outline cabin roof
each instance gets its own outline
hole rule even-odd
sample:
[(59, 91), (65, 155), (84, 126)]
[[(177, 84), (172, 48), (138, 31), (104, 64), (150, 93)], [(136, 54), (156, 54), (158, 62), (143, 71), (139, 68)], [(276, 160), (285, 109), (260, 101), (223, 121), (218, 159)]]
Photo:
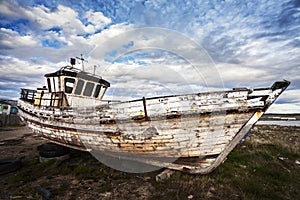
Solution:
[(90, 81), (102, 84), (108, 87), (110, 87), (110, 83), (107, 81), (103, 79), (99, 76), (95, 75), (85, 72), (82, 71), (78, 69), (70, 67), (64, 67), (59, 70), (55, 72), (46, 74), (43, 76), (48, 77), (53, 77), (64, 76), (75, 77)]

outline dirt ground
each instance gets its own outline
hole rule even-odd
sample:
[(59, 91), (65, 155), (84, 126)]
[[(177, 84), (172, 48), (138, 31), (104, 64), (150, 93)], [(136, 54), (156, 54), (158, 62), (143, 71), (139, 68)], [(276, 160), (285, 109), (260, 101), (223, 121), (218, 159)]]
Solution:
[[(141, 176), (137, 174), (129, 174), (116, 171), (105, 166), (92, 157), (89, 153), (75, 150), (71, 150), (70, 159), (62, 163), (72, 170), (73, 174), (69, 171), (60, 173), (63, 169), (57, 170), (60, 168), (67, 168), (56, 162), (43, 163), (39, 163), (39, 155), (37, 149), (38, 146), (47, 142), (49, 142), (32, 133), (32, 131), (28, 128), (24, 126), (22, 127), (5, 127), (0, 129), (0, 159), (13, 158), (19, 158), (22, 162), (22, 167), (15, 172), (0, 175), (0, 199), (48, 199), (47, 194), (48, 190), (51, 194), (51, 199), (119, 199), (125, 197), (128, 199), (148, 199), (154, 187), (147, 181), (151, 179), (147, 174)], [(93, 174), (95, 168), (105, 172)], [(105, 177), (96, 177), (103, 174)]]
[[(178, 195), (178, 186), (174, 185), (169, 189), (175, 191), (173, 196), (167, 196), (171, 193), (159, 189), (160, 185), (156, 183), (155, 178), (162, 170), (154, 172), (142, 174), (131, 174), (120, 172), (105, 166), (92, 157), (89, 153), (72, 150), (70, 159), (61, 163), (54, 162), (46, 163), (40, 163), (37, 147), (47, 141), (34, 134), (26, 126), (20, 127), (0, 127), (0, 159), (11, 158), (19, 158), (22, 162), (22, 167), (16, 171), (6, 174), (0, 176), (0, 199), (156, 199), (158, 195), (163, 199), (182, 199), (182, 196)], [(252, 130), (250, 135), (246, 140), (256, 143), (276, 143), (286, 147), (291, 148), (299, 155), (300, 149), (300, 127), (287, 127), (263, 125), (257, 125)], [(219, 199), (219, 197), (213, 198), (213, 193), (210, 186), (201, 197), (212, 199)], [(196, 195), (185, 195), (183, 199), (196, 199)], [(241, 197), (233, 199), (244, 199)], [(164, 197), (162, 193), (167, 193)], [(208, 176), (207, 180), (211, 179)]]
[(38, 155), (37, 152), (38, 154), (36, 147), (41, 144), (45, 143), (45, 140), (44, 140), (38, 136), (34, 135), (30, 129), (25, 126), (21, 126), (23, 127), (4, 127), (0, 129), (0, 159), (11, 157), (12, 157), (31, 159)]

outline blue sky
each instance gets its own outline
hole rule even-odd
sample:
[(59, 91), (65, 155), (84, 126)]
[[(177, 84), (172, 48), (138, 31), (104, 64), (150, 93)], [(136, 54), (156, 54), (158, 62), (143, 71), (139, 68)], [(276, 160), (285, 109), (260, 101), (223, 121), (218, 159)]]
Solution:
[(96, 71), (111, 83), (112, 87), (108, 93), (108, 98), (132, 98), (155, 95), (219, 90), (236, 87), (263, 87), (271, 85), (274, 81), (285, 79), (292, 81), (292, 85), (271, 108), (271, 112), (300, 112), (300, 0), (283, 0), (279, 1), (263, 0), (235, 1), (231, 0), (193, 1), (170, 0), (150, 1), (137, 0), (107, 1), (53, 1), (29, 0), (25, 1), (3, 0), (0, 4), (0, 98), (18, 99), (20, 87), (36, 88), (44, 85), (43, 74), (53, 71), (67, 64), (70, 57), (78, 56), (82, 53), (88, 61), (85, 65), (86, 70), (92, 71), (94, 65), (98, 66)]

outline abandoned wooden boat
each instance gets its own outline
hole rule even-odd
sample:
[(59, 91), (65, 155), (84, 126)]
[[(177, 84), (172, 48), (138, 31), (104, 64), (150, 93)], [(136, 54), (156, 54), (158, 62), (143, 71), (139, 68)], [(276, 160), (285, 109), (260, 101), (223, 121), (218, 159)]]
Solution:
[(77, 69), (72, 66), (66, 66), (55, 72), (44, 75), (48, 86), (35, 90), (21, 89), (21, 96), (18, 102), (19, 114), (34, 132), (49, 140), (73, 148), (88, 151), (98, 151), (111, 156), (145, 163), (150, 165), (201, 174), (209, 173), (222, 163), (230, 152), (241, 140), (250, 129), (283, 91), (290, 85), (289, 81), (277, 81), (271, 87), (254, 89), (238, 88), (226, 91), (164, 96), (138, 99), (130, 101), (118, 102), (108, 102), (102, 100), (105, 93), (110, 83), (99, 76)]

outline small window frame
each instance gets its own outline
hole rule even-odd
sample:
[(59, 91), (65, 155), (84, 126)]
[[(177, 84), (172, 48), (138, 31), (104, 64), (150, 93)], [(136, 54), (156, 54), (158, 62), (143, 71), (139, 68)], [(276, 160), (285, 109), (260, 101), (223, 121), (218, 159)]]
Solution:
[(76, 83), (76, 87), (74, 93), (76, 95), (81, 95), (82, 92), (85, 84), (85, 81), (84, 81), (80, 79), (78, 79)]
[(98, 98), (102, 99), (107, 89), (107, 87), (103, 85), (102, 84), (101, 90), (100, 90)]
[(47, 78), (47, 82), (49, 94), (50, 93), (52, 92), (51, 82), (50, 78)]
[[(72, 94), (75, 86), (75, 79), (73, 78), (65, 77), (64, 80), (64, 89), (65, 93), (70, 94)], [(73, 87), (68, 86), (68, 82), (69, 83), (73, 84)]]
[(93, 96), (94, 98), (98, 98), (102, 87), (100, 84), (97, 84), (95, 88)]
[(84, 87), (83, 94), (82, 92), (83, 96), (90, 97), (92, 96), (94, 90), (95, 84), (96, 83), (90, 82), (86, 82)]

